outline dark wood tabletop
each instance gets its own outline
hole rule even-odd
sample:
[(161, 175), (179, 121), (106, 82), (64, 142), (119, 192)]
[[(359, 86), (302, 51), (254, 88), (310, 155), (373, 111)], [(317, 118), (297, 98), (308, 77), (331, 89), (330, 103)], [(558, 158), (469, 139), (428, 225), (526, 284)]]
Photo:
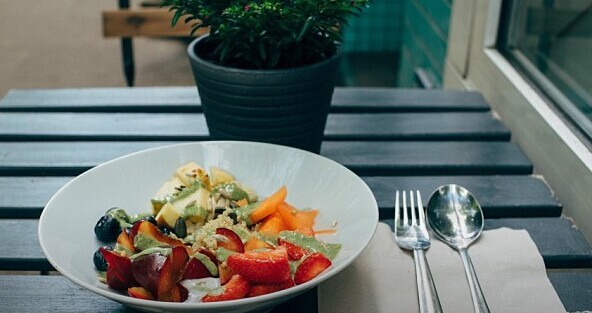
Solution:
[[(568, 312), (592, 310), (592, 247), (577, 228), (578, 222), (562, 215), (561, 201), (545, 183), (544, 177), (533, 174), (533, 165), (512, 137), (511, 133), (493, 113), (484, 98), (477, 92), (372, 88), (336, 88), (321, 154), (346, 166), (361, 176), (370, 187), (378, 201), (381, 220), (392, 225), (395, 190), (416, 189), (427, 195), (442, 184), (453, 183), (463, 185), (473, 192), (483, 207), (486, 220), (486, 229), (505, 227), (527, 230), (543, 257), (551, 281)], [(133, 310), (81, 288), (55, 272), (43, 254), (37, 238), (38, 219), (46, 203), (59, 188), (77, 175), (101, 163), (122, 155), (152, 147), (179, 142), (208, 140), (208, 133), (195, 87), (160, 87), (156, 88), (108, 88), (33, 90), (11, 90), (0, 102), (0, 244), (0, 302), (5, 312), (129, 312)], [(316, 294), (313, 290), (277, 308), (273, 312), (316, 312)]]

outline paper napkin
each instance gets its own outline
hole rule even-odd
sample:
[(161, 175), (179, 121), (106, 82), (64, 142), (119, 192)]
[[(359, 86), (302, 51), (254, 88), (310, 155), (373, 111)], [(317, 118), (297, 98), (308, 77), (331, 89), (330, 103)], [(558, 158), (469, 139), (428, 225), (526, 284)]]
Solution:
[[(349, 267), (320, 285), (318, 289), (319, 313), (346, 312), (419, 312), (413, 254), (398, 247), (388, 225), (379, 223), (375, 236), (365, 250)], [(526, 230), (500, 229), (484, 231), (479, 239), (468, 250), (491, 313), (525, 312), (550, 313), (566, 312), (547, 276), (542, 257)], [(436, 239), (432, 238), (432, 246), (425, 252), (444, 312), (456, 313), (473, 312), (472, 300), (461, 259), (457, 251)]]

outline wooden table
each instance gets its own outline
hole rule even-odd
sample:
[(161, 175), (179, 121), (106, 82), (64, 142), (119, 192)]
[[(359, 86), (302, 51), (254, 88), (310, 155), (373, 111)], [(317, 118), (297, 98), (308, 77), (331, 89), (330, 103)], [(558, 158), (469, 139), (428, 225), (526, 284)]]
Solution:
[[(592, 310), (592, 248), (570, 219), (561, 216), (562, 206), (540, 176), (533, 175), (533, 165), (515, 142), (511, 142), (511, 132), (493, 115), (482, 95), (473, 92), (356, 88), (338, 88), (335, 93), (321, 154), (343, 164), (361, 176), (373, 191), (379, 203), (381, 220), (392, 224), (394, 189), (418, 189), (424, 194), (429, 194), (442, 183), (462, 184), (474, 193), (484, 208), (487, 228), (509, 227), (526, 229), (538, 247), (548, 269), (548, 275), (568, 311)], [(46, 202), (64, 184), (77, 175), (100, 163), (128, 153), (151, 147), (185, 141), (208, 140), (208, 134), (195, 87), (168, 87), (164, 88), (126, 88), (35, 90), (12, 90), (0, 102), (0, 239), (0, 271), (12, 271), (0, 276), (0, 303), (6, 312), (37, 312), (41, 311), (76, 312), (126, 312), (132, 310), (80, 288), (62, 276), (52, 275), (52, 267), (43, 255), (37, 239), (38, 218)], [(279, 312), (316, 311), (316, 293), (312, 291), (275, 310)], [(65, 220), (64, 227), (73, 222)]]

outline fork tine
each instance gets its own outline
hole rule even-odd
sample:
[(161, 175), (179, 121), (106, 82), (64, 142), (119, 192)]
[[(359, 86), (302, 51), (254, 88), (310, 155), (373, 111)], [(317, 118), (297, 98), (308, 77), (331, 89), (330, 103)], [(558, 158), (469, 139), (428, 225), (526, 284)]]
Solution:
[(404, 225), (408, 225), (409, 220), (408, 215), (407, 205), (406, 196), (406, 192), (404, 191), (402, 192), (403, 196), (403, 207), (402, 205), (403, 213), (403, 223)]
[(420, 192), (419, 190), (416, 191), (417, 197), (417, 206), (418, 210), (419, 218), (421, 224), (425, 223), (424, 207), (423, 206), (421, 197)]
[(394, 220), (395, 230), (398, 225), (399, 227), (400, 222), (400, 216), (399, 197), (399, 192), (397, 189), (396, 193), (395, 202), (395, 209)]
[(411, 225), (415, 226), (418, 225), (415, 211), (415, 205), (413, 192), (411, 189), (409, 192), (410, 203), (411, 219)]

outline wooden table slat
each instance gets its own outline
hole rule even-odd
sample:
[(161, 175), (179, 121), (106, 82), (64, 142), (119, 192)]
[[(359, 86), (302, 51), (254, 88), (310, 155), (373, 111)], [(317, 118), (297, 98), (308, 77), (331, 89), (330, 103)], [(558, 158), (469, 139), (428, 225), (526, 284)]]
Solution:
[[(162, 87), (156, 88), (142, 87), (132, 88), (106, 88), (62, 89), (10, 90), (0, 102), (0, 111), (72, 112), (201, 112), (200, 102), (196, 87)], [(417, 111), (489, 111), (489, 106), (481, 94), (476, 92), (470, 92), (442, 90), (424, 90), (421, 97), (417, 97), (417, 90), (411, 89), (365, 88), (336, 88), (333, 98), (332, 112), (394, 112)]]
[[(528, 232), (543, 258), (546, 268), (571, 268), (592, 267), (592, 247), (587, 241), (581, 232), (575, 228), (573, 224), (569, 219), (561, 218), (510, 218), (506, 219), (486, 219), (484, 230), (497, 229), (497, 228), (506, 227), (513, 229), (523, 229)], [(393, 228), (393, 219), (381, 220), (388, 224)]]
[[(381, 218), (389, 218), (393, 216), (394, 208), (393, 195), (395, 190), (419, 190), (426, 199), (438, 186), (450, 183), (458, 184), (466, 187), (477, 197), (484, 211), (486, 218), (539, 216), (543, 217), (560, 216), (562, 207), (546, 184), (539, 178), (532, 176), (510, 175), (512, 176), (424, 176), (378, 177), (362, 177), (374, 194), (379, 205)], [(0, 177), (0, 218), (38, 218), (47, 202), (55, 192), (74, 177)]]
[[(374, 176), (389, 175), (401, 176), (406, 175), (473, 175), (488, 174), (503, 175), (532, 174), (532, 164), (514, 142), (340, 142), (323, 142), (321, 154), (346, 166), (360, 175)], [(41, 175), (56, 176), (77, 175), (86, 170), (101, 163), (126, 154), (149, 148), (176, 143), (147, 141), (143, 142), (0, 142), (0, 176), (12, 175), (17, 176), (37, 176)]]
[(454, 183), (463, 186), (472, 192), (478, 200), (483, 209), (486, 218), (532, 217), (559, 217), (562, 211), (562, 207), (546, 184), (540, 179), (533, 176), (411, 176), (389, 177), (361, 177), (369, 186), (376, 198), (380, 209), (380, 218), (391, 218), (394, 214), (394, 190), (419, 190), (427, 203), (432, 192), (442, 185)]
[[(6, 113), (0, 113), (0, 141), (22, 141), (91, 140), (208, 140), (209, 134), (203, 114), (193, 113), (119, 113), (115, 114), (103, 113)], [(329, 116), (325, 132), (325, 140), (484, 140), (507, 141), (511, 138), (509, 130), (489, 112), (447, 112), (445, 113), (395, 113), (354, 115), (350, 114), (333, 114)]]
[[(487, 229), (506, 227), (521, 229), (526, 229), (539, 249), (547, 265), (555, 268), (562, 267), (567, 268), (587, 266), (592, 268), (592, 249), (579, 230), (573, 227), (570, 220), (562, 218), (526, 218), (524, 219), (489, 219), (485, 221)], [(42, 251), (37, 238), (37, 232), (38, 220), (16, 219), (1, 219), (0, 224), (0, 238), (4, 238), (0, 243), (0, 270), (46, 270), (51, 268)], [(392, 219), (384, 221), (392, 226)], [(89, 264), (91, 259), (89, 255)]]

